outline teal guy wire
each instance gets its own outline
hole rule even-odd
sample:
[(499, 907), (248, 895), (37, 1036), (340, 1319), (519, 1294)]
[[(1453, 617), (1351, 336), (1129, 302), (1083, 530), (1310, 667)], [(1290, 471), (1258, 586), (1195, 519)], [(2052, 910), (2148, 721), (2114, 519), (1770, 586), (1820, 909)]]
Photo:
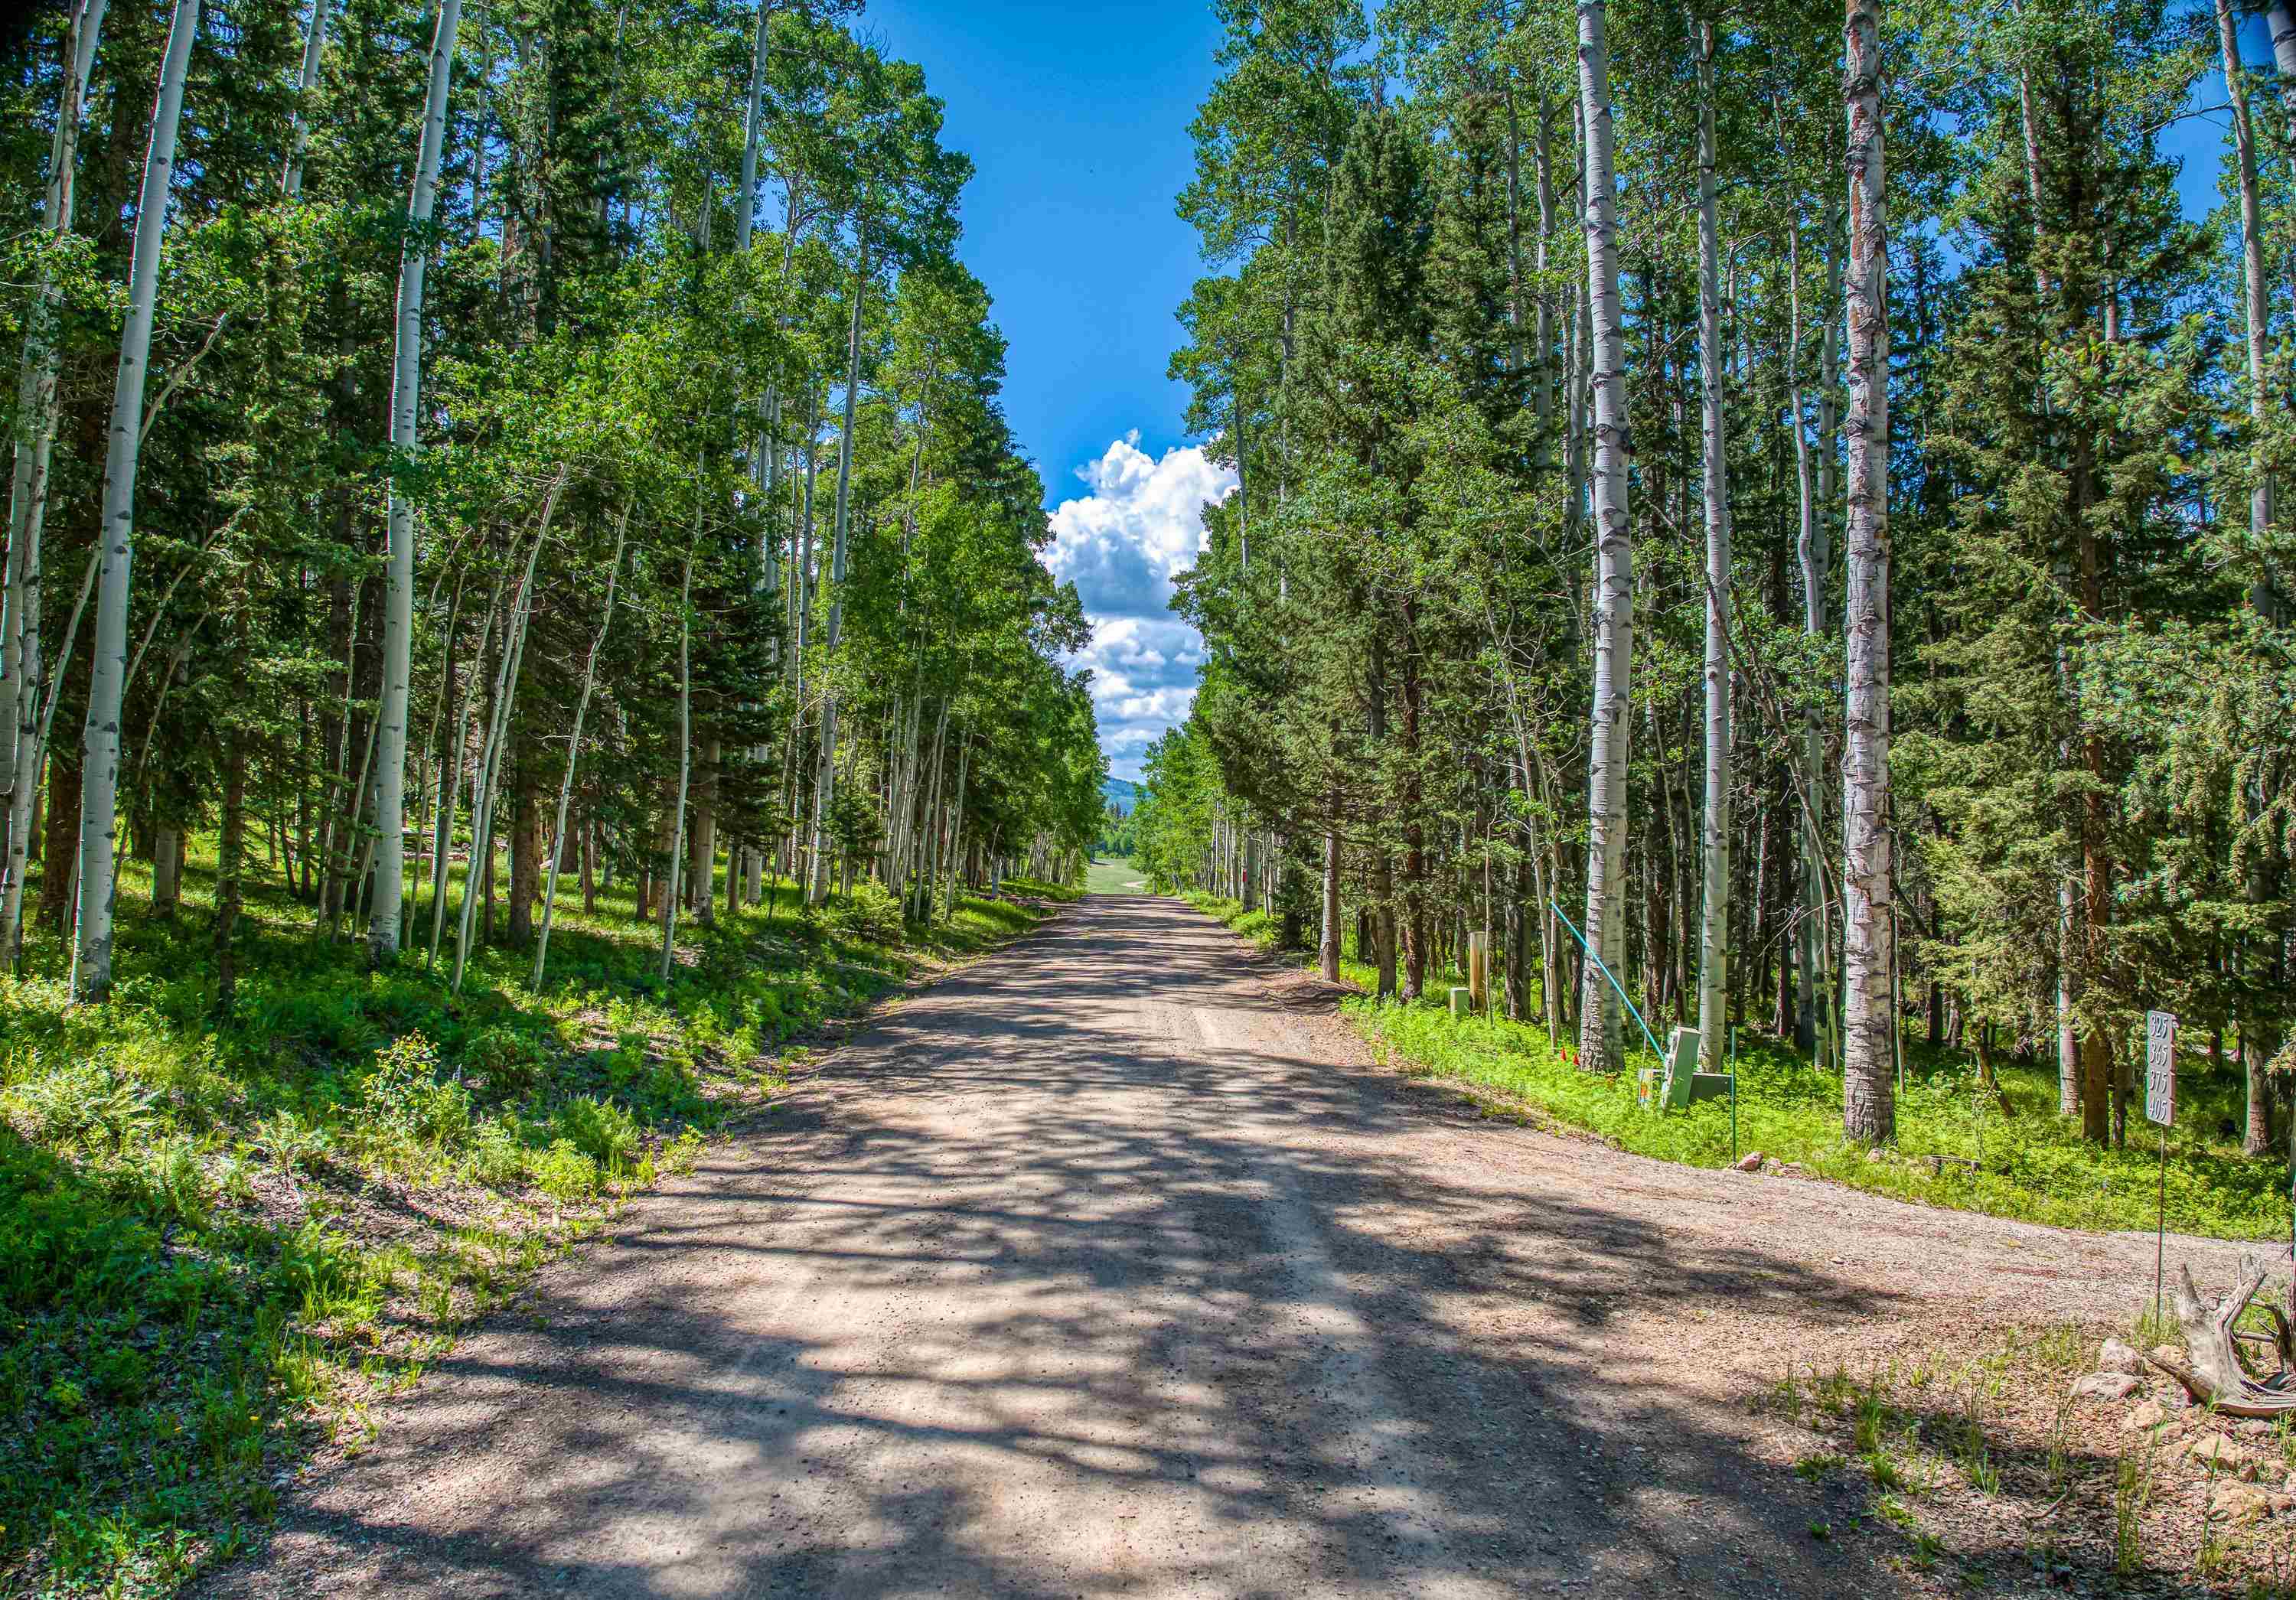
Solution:
[(1550, 898), (1550, 908), (1579, 944), (1583, 951), (1603, 973), (1643, 1031), (1653, 1054), (1663, 1063), (1666, 1055), (1642, 1015), (1601, 957), (1593, 952), (1579, 931), (1555, 903)]

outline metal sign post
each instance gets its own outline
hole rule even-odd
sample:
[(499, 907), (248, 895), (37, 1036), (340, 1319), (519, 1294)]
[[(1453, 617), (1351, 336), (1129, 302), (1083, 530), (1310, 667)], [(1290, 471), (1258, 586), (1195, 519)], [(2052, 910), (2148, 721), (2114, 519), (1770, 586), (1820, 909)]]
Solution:
[(2149, 1011), (2146, 1019), (2146, 1085), (2145, 1116), (2161, 1129), (2158, 1195), (2156, 1217), (2156, 1329), (2161, 1321), (2165, 1251), (2165, 1185), (2168, 1128), (2174, 1124), (2176, 1105), (2175, 1044), (2177, 1020), (2172, 1013)]

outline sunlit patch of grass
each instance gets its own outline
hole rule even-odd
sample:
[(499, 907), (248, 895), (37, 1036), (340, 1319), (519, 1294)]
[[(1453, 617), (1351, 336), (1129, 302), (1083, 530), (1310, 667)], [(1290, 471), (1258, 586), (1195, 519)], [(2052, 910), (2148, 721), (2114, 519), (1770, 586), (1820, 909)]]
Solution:
[[(2000, 1065), (2008, 1116), (1992, 1096), (1977, 1096), (1973, 1063), (1910, 1046), (1906, 1089), (1898, 1103), (1897, 1146), (1873, 1153), (1842, 1139), (1841, 1078), (1777, 1040), (1746, 1030), (1738, 1036), (1735, 1145), (1729, 1099), (1716, 1097), (1685, 1109), (1654, 1113), (1639, 1105), (1632, 1073), (1607, 1077), (1579, 1071), (1540, 1022), (1451, 1016), (1440, 983), (1430, 982), (1428, 997), (1410, 1005), (1361, 997), (1342, 1004), (1357, 1028), (1409, 1070), (1495, 1087), (1563, 1124), (1593, 1132), (1630, 1152), (1691, 1165), (1718, 1167), (1751, 1149), (1838, 1183), (1923, 1203), (2075, 1227), (2113, 1230), (2152, 1227), (2159, 1170), (2157, 1148), (2103, 1149), (2082, 1139), (2078, 1125), (2054, 1115), (2054, 1078), (2038, 1068)], [(2276, 1237), (2285, 1234), (2288, 1169), (2283, 1161), (2249, 1158), (2209, 1131), (2218, 1121), (2207, 1099), (2226, 1090), (2195, 1077), (2194, 1111), (2170, 1135), (2167, 1186), (2168, 1224), (2179, 1231), (2230, 1238)], [(1350, 966), (1349, 978), (1368, 988), (1371, 973)], [(1644, 1048), (1632, 1064), (1653, 1064)]]
[[(129, 862), (122, 882), (114, 996), (101, 1006), (70, 1003), (66, 940), (34, 929), (22, 976), (0, 975), (0, 1590), (62, 1595), (160, 1595), (241, 1547), (273, 1512), (278, 1468), (321, 1431), (356, 1442), (372, 1432), (371, 1401), (410, 1382), (470, 1318), (506, 1300), (544, 1259), (586, 1235), (625, 1192), (692, 1165), (707, 1135), (746, 1101), (799, 1037), (890, 991), (922, 964), (975, 955), (1039, 924), (1035, 909), (969, 897), (931, 926), (885, 924), (861, 895), (807, 912), (784, 882), (773, 904), (685, 924), (670, 982), (660, 981), (658, 932), (624, 890), (605, 892), (594, 913), (562, 897), (545, 982), (530, 986), (528, 952), (481, 946), (459, 997), (416, 955), (369, 972), (362, 940), (314, 935), (313, 912), (257, 865), (243, 916), (237, 1004), (217, 1017), (208, 932), (212, 868), (193, 861), (175, 920), (146, 915), (147, 870)], [(430, 902), (419, 897), (409, 923), (427, 931)]]

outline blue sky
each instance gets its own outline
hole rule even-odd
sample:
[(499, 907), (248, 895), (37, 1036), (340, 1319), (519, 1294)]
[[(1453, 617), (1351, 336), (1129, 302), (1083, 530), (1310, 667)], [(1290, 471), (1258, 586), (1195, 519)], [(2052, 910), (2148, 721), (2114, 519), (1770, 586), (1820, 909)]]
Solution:
[[(972, 158), (977, 175), (964, 193), (962, 258), (994, 296), (996, 319), (1010, 342), (1005, 406), (1019, 441), (1043, 473), (1056, 538), (1048, 558), (1056, 573), (1076, 580), (1096, 633), (1082, 663), (1093, 667), (1103, 743), (1117, 775), (1136, 778), (1146, 743), (1187, 712), (1201, 642), (1165, 610), (1171, 574), (1193, 563), (1201, 502), (1227, 493), (1233, 478), (1209, 464), (1181, 430), (1186, 392), (1163, 375), (1179, 332), (1173, 313), (1202, 271), (1193, 233), (1174, 213), (1174, 199), (1193, 173), (1187, 125), (1212, 80), (1219, 31), (1208, 4), (1092, 4), (1026, 0), (871, 0), (861, 27), (891, 54), (919, 62), (947, 108), (945, 142)], [(2189, 215), (2214, 204), (2224, 114), (2179, 122), (2163, 135), (2164, 150), (2185, 163), (2180, 191)], [(2260, 18), (2243, 28), (2243, 55), (2259, 67), (2271, 60)], [(2195, 105), (2222, 105), (2223, 79), (2214, 76), (2196, 89)]]
[(973, 160), (977, 174), (964, 195), (962, 258), (994, 296), (996, 319), (1010, 342), (1005, 406), (1019, 442), (1043, 473), (1056, 537), (1050, 564), (1075, 581), (1096, 627), (1091, 665), (1103, 741), (1117, 775), (1136, 778), (1146, 743), (1187, 712), (1201, 642), (1166, 611), (1170, 573), (1193, 564), (1202, 500), (1226, 493), (1228, 475), (1209, 466), (1181, 431), (1186, 390), (1163, 375), (1180, 332), (1173, 314), (1202, 271), (1193, 232), (1175, 215), (1174, 199), (1193, 174), (1188, 124), (1212, 80), (1218, 30), (1209, 5), (871, 0), (861, 28), (891, 54), (919, 62), (947, 108), (944, 142)]

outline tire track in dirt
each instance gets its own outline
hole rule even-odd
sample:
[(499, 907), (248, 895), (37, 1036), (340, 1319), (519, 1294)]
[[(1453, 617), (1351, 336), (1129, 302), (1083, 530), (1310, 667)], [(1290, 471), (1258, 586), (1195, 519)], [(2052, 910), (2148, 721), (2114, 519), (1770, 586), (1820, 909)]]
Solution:
[[(1337, 1020), (1298, 1003), (1294, 980), (1174, 901), (1096, 895), (1050, 928), (905, 1003), (803, 1070), (783, 1101), (617, 1218), (611, 1240), (545, 1271), (520, 1305), (474, 1332), (413, 1391), (387, 1404), (377, 1444), (307, 1475), (267, 1551), (204, 1585), (213, 1596), (1174, 1596), (1827, 1595), (1909, 1592), (1882, 1544), (1808, 1538), (1824, 1492), (1795, 1481), (1743, 1399), (1778, 1347), (1887, 1342), (1929, 1293), (1984, 1316), (2035, 1293), (2034, 1281), (1972, 1270), (2012, 1226), (1956, 1218), (1951, 1235), (1917, 1211), (1801, 1186), (1672, 1169), (1462, 1113), (1456, 1095), (1374, 1067)], [(2121, 1244), (2030, 1232), (2024, 1267), (2118, 1270)]]

